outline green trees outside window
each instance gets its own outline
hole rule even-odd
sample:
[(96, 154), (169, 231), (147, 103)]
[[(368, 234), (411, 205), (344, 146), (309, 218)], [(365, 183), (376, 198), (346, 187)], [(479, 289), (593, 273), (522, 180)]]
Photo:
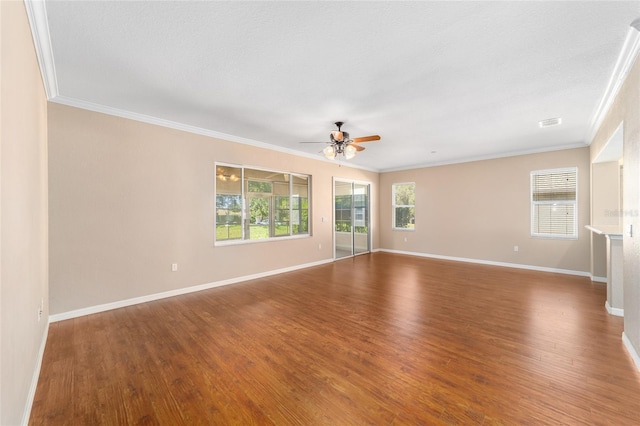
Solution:
[(411, 182), (412, 183), (403, 183), (393, 184), (392, 188), (393, 210), (393, 229), (415, 229), (415, 183)]
[(264, 170), (245, 168), (238, 166), (216, 165), (216, 211), (215, 220), (216, 234), (215, 238), (216, 242), (232, 240), (257, 240), (309, 234), (309, 212), (310, 176)]

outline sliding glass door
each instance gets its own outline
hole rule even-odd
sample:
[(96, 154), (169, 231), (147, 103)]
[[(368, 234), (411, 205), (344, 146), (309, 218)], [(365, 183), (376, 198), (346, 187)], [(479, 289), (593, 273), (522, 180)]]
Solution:
[(335, 258), (343, 258), (370, 251), (370, 183), (365, 183), (334, 178), (334, 248)]
[(353, 197), (354, 213), (353, 218), (354, 250), (354, 254), (366, 253), (370, 251), (370, 236), (369, 231), (370, 227), (369, 214), (370, 210), (369, 205), (369, 200), (370, 184), (354, 183), (353, 190)]

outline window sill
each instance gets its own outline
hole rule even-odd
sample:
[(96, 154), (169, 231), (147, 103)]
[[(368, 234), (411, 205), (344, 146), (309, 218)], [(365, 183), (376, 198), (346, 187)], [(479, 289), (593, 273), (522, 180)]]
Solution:
[(545, 239), (552, 240), (578, 240), (578, 236), (571, 236), (553, 235), (535, 234), (531, 234), (531, 238)]
[(215, 241), (213, 246), (217, 247), (249, 244), (270, 242), (288, 240), (293, 240), (297, 239), (310, 238), (312, 234), (303, 234), (299, 235), (287, 236), (264, 238), (266, 239), (232, 240)]

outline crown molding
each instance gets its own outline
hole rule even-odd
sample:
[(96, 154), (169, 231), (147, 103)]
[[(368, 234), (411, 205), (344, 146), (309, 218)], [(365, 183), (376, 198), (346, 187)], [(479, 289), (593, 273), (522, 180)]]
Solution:
[(395, 168), (381, 169), (380, 173), (394, 172), (414, 169), (435, 167), (473, 162), (478, 161), (482, 161), (526, 155), (557, 151), (571, 149), (583, 148), (587, 146), (584, 142), (577, 142), (571, 144), (561, 145), (550, 147), (506, 152), (480, 156), (469, 157), (447, 161), (436, 162), (417, 164)]
[(640, 19), (637, 19), (631, 23), (621, 51), (619, 55), (605, 91), (592, 116), (590, 128), (586, 139), (587, 145), (591, 144), (604, 119), (615, 99), (634, 63), (640, 51)]
[(49, 101), (65, 105), (129, 119), (192, 133), (244, 144), (312, 159), (351, 168), (374, 172), (379, 172), (378, 169), (362, 166), (352, 163), (337, 162), (333, 160), (329, 160), (324, 157), (250, 139), (171, 121), (147, 115), (93, 103), (59, 95), (55, 65), (47, 17), (45, 0), (24, 0), (26, 10), (30, 26), (35, 49), (46, 94)]
[(53, 54), (47, 18), (45, 0), (24, 0), (26, 10), (29, 22), (35, 49), (47, 98), (50, 100), (54, 98), (58, 95), (58, 87)]
[[(329, 160), (322, 156), (307, 153), (251, 139), (215, 131), (151, 116), (72, 98), (64, 96), (57, 96), (49, 100), (52, 102), (81, 109), (82, 109), (119, 117), (145, 123), (210, 137), (270, 150), (326, 162), (332, 164), (338, 164), (333, 160)], [(375, 172), (380, 172), (376, 169), (360, 166), (352, 163), (341, 162), (339, 166)]]
[[(145, 115), (63, 96), (59, 96), (59, 92), (46, 10), (46, 0), (23, 0), (30, 25), (32, 36), (45, 90), (48, 100), (70, 106), (184, 131), (267, 149), (335, 164), (336, 162), (320, 156), (254, 140)], [(586, 145), (590, 145), (624, 82), (640, 51), (640, 18), (630, 24), (627, 35), (604, 93), (592, 115), (587, 136), (585, 140)], [(341, 166), (373, 172), (381, 173), (478, 161), (566, 149), (577, 148), (585, 144), (571, 144), (547, 149), (513, 152), (501, 154), (466, 158), (457, 160), (406, 166), (398, 168), (380, 169), (362, 166), (352, 163), (341, 162)]]

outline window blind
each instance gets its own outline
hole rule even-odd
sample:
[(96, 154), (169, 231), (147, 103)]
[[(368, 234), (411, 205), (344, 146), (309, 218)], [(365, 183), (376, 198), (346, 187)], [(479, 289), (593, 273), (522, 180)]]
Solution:
[(577, 168), (563, 169), (535, 171), (531, 173), (531, 202), (532, 206), (531, 223), (531, 232), (533, 236), (540, 236), (573, 238), (577, 237)]

